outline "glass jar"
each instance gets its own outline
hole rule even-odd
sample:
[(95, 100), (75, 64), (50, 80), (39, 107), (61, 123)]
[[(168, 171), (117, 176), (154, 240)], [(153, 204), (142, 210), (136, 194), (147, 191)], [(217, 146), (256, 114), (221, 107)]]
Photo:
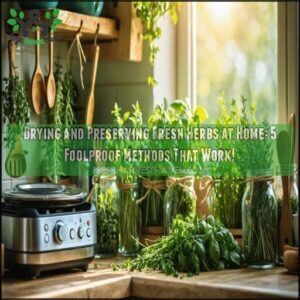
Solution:
[(183, 177), (168, 177), (166, 183), (167, 189), (164, 198), (164, 234), (169, 236), (172, 223), (173, 219), (179, 214), (185, 217), (196, 212), (196, 201), (197, 197), (194, 188), (194, 176), (185, 176)]
[(163, 226), (163, 202), (164, 196), (166, 189), (166, 182), (165, 178), (159, 177), (141, 177), (141, 184), (142, 187), (141, 192), (141, 196), (139, 200), (141, 206), (142, 220), (142, 227), (157, 226)]
[(245, 180), (237, 179), (214, 179), (213, 183), (213, 187), (211, 192), (208, 198), (208, 203), (210, 210), (211, 214), (216, 218), (220, 220), (225, 227), (231, 229), (239, 229), (242, 227), (241, 216), (241, 210), (243, 194), (245, 189)]
[(139, 250), (139, 240), (141, 223), (140, 216), (140, 208), (137, 202), (138, 192), (138, 188), (137, 181), (136, 180), (129, 182), (125, 182), (119, 181), (118, 185), (120, 193), (119, 204), (119, 215), (120, 213), (119, 226), (120, 231), (119, 238), (119, 252), (123, 257), (132, 256), (136, 255)]
[(96, 208), (97, 220), (97, 234), (96, 257), (110, 257), (115, 256), (118, 252), (119, 230), (119, 220), (118, 207), (119, 193), (116, 180), (116, 174), (114, 169), (105, 168), (98, 176), (93, 176), (94, 194), (94, 204)]
[(247, 182), (246, 189), (243, 197), (242, 206), (242, 217), (243, 239), (243, 247), (246, 263), (250, 268), (255, 268), (264, 269), (274, 267), (277, 259), (278, 245), (278, 231), (277, 208), (277, 201), (272, 183), (274, 179), (271, 177), (251, 177)]

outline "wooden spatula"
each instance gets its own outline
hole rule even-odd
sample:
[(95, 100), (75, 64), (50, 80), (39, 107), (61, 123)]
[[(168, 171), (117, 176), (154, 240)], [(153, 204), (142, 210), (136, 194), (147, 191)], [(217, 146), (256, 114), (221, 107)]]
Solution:
[(47, 97), (48, 106), (51, 108), (54, 106), (56, 94), (56, 87), (54, 75), (53, 70), (53, 32), (54, 31), (50, 30), (49, 53), (49, 73), (47, 81), (46, 91)]
[(94, 109), (95, 101), (94, 90), (96, 78), (98, 63), (99, 58), (100, 46), (98, 45), (95, 46), (95, 51), (93, 61), (92, 72), (90, 89), (89, 96), (87, 101), (86, 118), (86, 124), (91, 124), (93, 123)]
[[(281, 215), (279, 231), (279, 255), (283, 256), (284, 245), (291, 245), (292, 241), (292, 219), (290, 197), (290, 177), (286, 175), (282, 175), (282, 179), (283, 197), (282, 202)], [(281, 167), (281, 171), (283, 172), (287, 171), (287, 167), (289, 167), (291, 160), (292, 149), (291, 148), (291, 137), (288, 132), (283, 130), (278, 134), (277, 143), (277, 151), (279, 162)]]
[(32, 99), (34, 111), (39, 115), (41, 113), (45, 96), (45, 85), (43, 73), (40, 64), (40, 46), (38, 42), (40, 39), (40, 28), (37, 28), (36, 35), (36, 37), (37, 43), (35, 48), (36, 62), (34, 74), (32, 80)]

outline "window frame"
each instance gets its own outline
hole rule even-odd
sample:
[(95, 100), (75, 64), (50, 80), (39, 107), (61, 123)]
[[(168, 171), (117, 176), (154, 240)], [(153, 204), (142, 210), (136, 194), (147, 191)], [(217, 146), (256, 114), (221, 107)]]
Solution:
[[(299, 95), (299, 58), (298, 54), (299, 44), (299, 3), (295, 2), (277, 2), (277, 32), (278, 36), (277, 45), (277, 96), (278, 114), (277, 116), (279, 123), (287, 123), (289, 115), (293, 112), (296, 114), (296, 121), (298, 125), (299, 107), (298, 103)], [(197, 75), (196, 50), (196, 24), (197, 19), (196, 10), (196, 2), (183, 2), (179, 20), (176, 30), (176, 36), (177, 40), (176, 47), (177, 56), (176, 63), (177, 61), (176, 92), (177, 98), (187, 98), (193, 109), (197, 104), (196, 73)], [(298, 140), (295, 144), (298, 145)]]

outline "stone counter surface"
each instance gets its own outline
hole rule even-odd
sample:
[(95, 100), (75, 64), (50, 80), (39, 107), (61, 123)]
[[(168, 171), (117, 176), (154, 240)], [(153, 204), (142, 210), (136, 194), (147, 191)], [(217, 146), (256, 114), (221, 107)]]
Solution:
[(240, 269), (219, 271), (203, 272), (197, 276), (179, 278), (175, 278), (155, 271), (133, 272), (121, 271), (113, 271), (109, 264), (121, 260), (120, 259), (95, 259), (90, 265), (88, 272), (73, 271), (59, 272), (44, 274), (39, 278), (35, 280), (27, 280), (14, 277), (12, 273), (6, 273), (2, 280), (2, 298), (107, 298), (123, 298), (132, 296), (146, 298), (224, 298), (228, 297), (249, 298), (271, 298), (275, 297), (286, 298), (298, 298), (298, 276), (294, 275), (288, 274), (284, 268), (279, 267), (269, 270), (252, 270), (244, 268)]

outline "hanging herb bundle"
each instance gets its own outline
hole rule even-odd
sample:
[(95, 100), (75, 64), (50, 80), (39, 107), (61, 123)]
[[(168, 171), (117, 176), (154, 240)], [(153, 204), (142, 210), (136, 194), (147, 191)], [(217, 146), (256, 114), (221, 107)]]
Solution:
[(199, 218), (196, 216), (184, 218), (179, 214), (173, 221), (172, 230), (172, 234), (161, 238), (154, 244), (142, 249), (141, 254), (134, 259), (130, 260), (118, 265), (114, 265), (114, 271), (120, 268), (132, 271), (148, 269), (153, 270), (157, 270), (177, 277), (181, 271), (189, 274), (187, 275), (198, 274), (203, 271), (216, 270), (222, 270), (226, 268), (232, 268), (241, 267), (243, 263), (243, 256), (240, 248), (230, 232), (217, 220), (212, 216)]
[[(136, 10), (136, 14), (141, 20), (144, 26), (144, 32), (141, 37), (148, 42), (150, 50), (149, 61), (151, 66), (153, 66), (156, 56), (159, 51), (159, 47), (155, 44), (155, 40), (159, 39), (162, 34), (162, 29), (158, 26), (158, 22), (160, 18), (168, 14), (171, 18), (174, 24), (178, 23), (177, 22), (177, 12), (180, 8), (180, 2), (162, 2), (158, 1), (148, 2), (141, 1), (139, 2), (133, 2), (133, 5)], [(153, 86), (157, 85), (157, 80), (152, 76), (148, 76), (148, 84)]]
[[(62, 67), (59, 63), (56, 63), (56, 68), (54, 73), (56, 84), (56, 95), (55, 104), (52, 108), (47, 110), (47, 123), (51, 125), (57, 125), (68, 126), (74, 124), (76, 121), (74, 113), (75, 104), (75, 100), (77, 96), (77, 90), (75, 85), (70, 71), (67, 71), (63, 76)], [(61, 161), (63, 145), (63, 140), (54, 140), (47, 143), (45, 161), (45, 167), (46, 173), (51, 181), (57, 183), (59, 179), (59, 177), (64, 176)]]
[(2, 92), (2, 97), (4, 122), (11, 125), (21, 125), (19, 126), (11, 126), (9, 127), (6, 139), (6, 146), (8, 149), (12, 149), (18, 136), (21, 134), (21, 126), (25, 125), (29, 121), (30, 115), (30, 108), (28, 102), (28, 96), (26, 88), (25, 81), (21, 79), (17, 73), (14, 75), (3, 79), (4, 83), (4, 89)]

